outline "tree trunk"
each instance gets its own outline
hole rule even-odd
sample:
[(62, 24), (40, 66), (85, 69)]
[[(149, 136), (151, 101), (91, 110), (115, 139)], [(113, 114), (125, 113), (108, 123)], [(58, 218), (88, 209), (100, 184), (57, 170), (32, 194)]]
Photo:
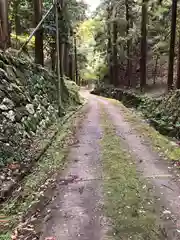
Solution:
[(132, 63), (131, 48), (132, 42), (128, 35), (129, 35), (129, 29), (133, 27), (132, 25), (133, 25), (131, 17), (130, 12), (129, 0), (126, 0), (125, 4), (126, 6), (126, 18), (127, 26), (126, 35), (128, 39), (127, 40), (127, 62), (126, 75), (128, 82), (128, 86), (131, 86), (132, 68)]
[(64, 84), (64, 79), (63, 81), (64, 73), (64, 68), (63, 64), (64, 58), (64, 44), (60, 43), (60, 74), (62, 85)]
[(111, 23), (110, 23), (112, 11), (112, 7), (110, 6), (108, 6), (107, 11), (108, 15), (107, 20), (108, 21), (107, 28), (108, 28), (107, 31), (108, 38), (107, 49), (107, 59), (109, 70), (109, 80), (110, 84), (113, 84), (113, 76), (112, 61), (112, 48), (111, 33)]
[(153, 82), (154, 86), (156, 84), (156, 80), (157, 70), (159, 57), (157, 54), (156, 58), (154, 71)]
[(112, 29), (113, 33), (112, 46), (112, 54), (113, 70), (113, 83), (116, 87), (119, 83), (118, 82), (118, 66), (117, 51), (117, 23), (116, 19), (114, 19), (113, 24), (113, 31)]
[(172, 11), (171, 28), (171, 36), (169, 50), (169, 60), (168, 73), (168, 77), (167, 84), (168, 90), (171, 90), (173, 86), (173, 72), (174, 64), (174, 60), (175, 52), (174, 54), (175, 45), (176, 29), (176, 25), (177, 9), (177, 0), (172, 0)]
[(146, 52), (147, 52), (147, 19), (147, 0), (143, 0), (142, 5), (142, 12), (141, 29), (141, 51), (140, 68), (140, 84), (141, 92), (143, 89), (146, 85), (146, 66), (147, 56)]
[(178, 51), (178, 58), (177, 73), (177, 78), (176, 85), (177, 89), (180, 89), (180, 33), (179, 31), (179, 36)]
[(78, 84), (81, 84), (79, 82), (78, 69), (77, 54), (77, 47), (76, 34), (74, 34), (74, 56), (75, 70), (75, 74), (76, 84), (80, 85)]
[[(44, 65), (44, 61), (43, 48), (43, 28), (41, 27), (36, 31), (35, 36), (35, 63), (39, 64)], [(34, 0), (34, 11), (35, 27), (36, 27), (40, 21), (42, 17), (42, 0)]]
[(50, 46), (51, 52), (50, 51), (51, 59), (51, 67), (52, 71), (55, 71), (56, 59), (56, 49), (54, 45), (55, 44), (51, 44)]
[(4, 0), (0, 0), (0, 48), (4, 50), (8, 47), (9, 47), (10, 39), (9, 31), (8, 18), (8, 1)]
[(17, 13), (15, 16), (15, 26), (16, 36), (19, 35), (23, 34), (22, 33), (21, 24), (20, 23), (20, 19)]
[[(69, 53), (69, 68), (68, 66), (69, 70), (69, 78), (73, 81), (75, 82), (75, 77), (74, 68), (75, 70), (74, 65), (74, 43), (70, 46), (68, 47), (72, 49), (71, 50)], [(70, 29), (70, 36), (73, 40), (73, 31), (74, 30)]]
[(15, 24), (15, 28), (16, 36), (19, 35), (21, 35), (22, 31), (21, 26), (19, 12), (19, 2), (20, 4), (19, 0), (16, 0), (15, 5), (14, 3), (15, 10), (15, 14), (14, 18)]
[(73, 57), (71, 53), (69, 56), (69, 68), (68, 66), (69, 72), (68, 70), (69, 77), (72, 81), (76, 81), (75, 80), (74, 76), (73, 71), (74, 73), (73, 68)]
[(68, 78), (69, 76), (69, 68), (68, 70), (69, 66), (69, 44), (67, 41), (64, 45), (64, 73)]
[[(61, 38), (59, 42), (60, 48), (59, 46), (60, 54), (60, 69), (61, 85), (62, 86), (61, 89), (62, 90), (61, 93), (62, 97), (65, 92), (64, 74), (64, 44), (65, 46), (63, 37), (60, 33), (60, 35)], [(64, 0), (60, 0), (59, 2), (59, 6), (58, 10), (59, 12), (59, 16), (60, 24), (64, 24), (65, 19), (64, 18), (63, 12), (64, 6)], [(60, 26), (61, 28), (61, 25)]]

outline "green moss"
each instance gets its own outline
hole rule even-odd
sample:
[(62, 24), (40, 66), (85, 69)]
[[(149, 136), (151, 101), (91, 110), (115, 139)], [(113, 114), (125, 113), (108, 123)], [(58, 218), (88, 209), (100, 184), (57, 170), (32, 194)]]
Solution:
[(11, 236), (8, 232), (7, 234), (3, 234), (1, 235), (0, 233), (0, 240), (11, 240)]
[(139, 176), (137, 175), (135, 163), (132, 158), (126, 150), (124, 150), (119, 138), (116, 134), (114, 127), (106, 114), (103, 110), (101, 116), (101, 124), (103, 131), (103, 136), (100, 142), (102, 157), (101, 155), (102, 160), (104, 176), (105, 179), (110, 179), (104, 181), (104, 189), (106, 201), (105, 204), (106, 213), (113, 225), (113, 227), (111, 235), (115, 235), (115, 239), (125, 239), (140, 240), (149, 239), (154, 240), (161, 239), (159, 229), (157, 216), (155, 215), (153, 198), (149, 195), (146, 183), (140, 180)]

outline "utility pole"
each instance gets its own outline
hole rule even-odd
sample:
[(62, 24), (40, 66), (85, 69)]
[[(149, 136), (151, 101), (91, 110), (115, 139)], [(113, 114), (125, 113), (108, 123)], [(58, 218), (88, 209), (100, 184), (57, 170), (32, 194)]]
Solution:
[(56, 1), (56, 44), (57, 60), (57, 67), (58, 83), (58, 114), (60, 118), (61, 114), (62, 102), (61, 95), (61, 82), (60, 65), (60, 48), (59, 44), (60, 42), (59, 25), (59, 19), (58, 0), (54, 0)]

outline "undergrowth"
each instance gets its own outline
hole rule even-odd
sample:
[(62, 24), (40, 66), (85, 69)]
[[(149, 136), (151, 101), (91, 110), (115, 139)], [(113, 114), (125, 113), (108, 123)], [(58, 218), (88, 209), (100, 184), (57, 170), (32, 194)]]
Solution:
[(155, 207), (153, 197), (149, 194), (146, 184), (141, 180), (137, 174), (135, 164), (132, 158), (121, 144), (120, 139), (117, 135), (114, 127), (109, 119), (107, 114), (102, 109), (101, 118), (101, 124), (103, 131), (103, 137), (100, 143), (101, 147), (103, 170), (105, 179), (110, 179), (104, 181), (104, 189), (106, 201), (105, 203), (105, 207), (108, 218), (112, 221), (113, 228), (111, 234), (114, 235), (115, 239), (122, 239), (143, 240), (147, 239), (152, 240), (163, 239), (160, 234), (158, 222), (155, 212)]

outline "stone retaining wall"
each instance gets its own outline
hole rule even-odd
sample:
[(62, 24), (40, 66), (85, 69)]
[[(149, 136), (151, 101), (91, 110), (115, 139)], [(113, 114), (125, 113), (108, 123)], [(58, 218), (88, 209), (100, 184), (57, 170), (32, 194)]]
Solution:
[[(25, 157), (26, 151), (30, 145), (33, 137), (39, 135), (53, 123), (57, 117), (57, 107), (56, 103), (57, 97), (57, 89), (56, 84), (57, 80), (56, 76), (46, 70), (46, 69), (31, 63), (26, 60), (16, 58), (7, 54), (0, 53), (0, 166), (3, 166), (9, 163), (20, 161)], [(77, 92), (71, 93), (67, 87), (64, 95), (63, 93), (63, 101), (65, 105), (67, 105), (77, 100), (78, 96)]]

